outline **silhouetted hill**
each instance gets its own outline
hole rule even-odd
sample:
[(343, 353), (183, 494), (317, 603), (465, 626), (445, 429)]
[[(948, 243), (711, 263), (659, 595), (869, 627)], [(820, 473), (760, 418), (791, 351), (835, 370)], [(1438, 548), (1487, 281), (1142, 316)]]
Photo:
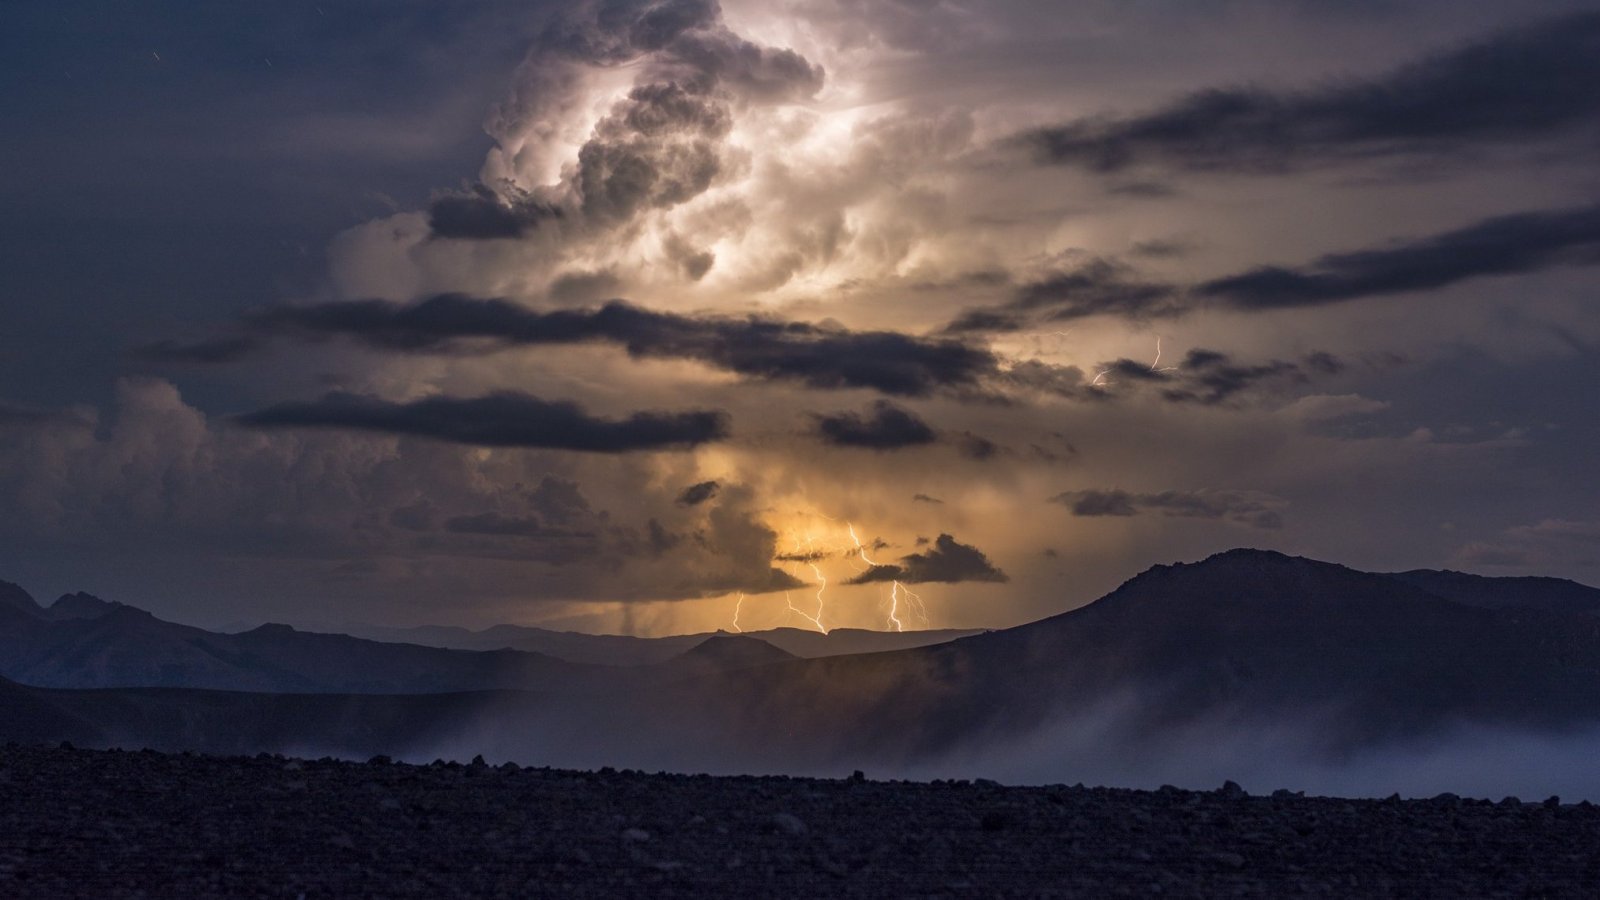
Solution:
[(671, 677), (706, 676), (792, 661), (798, 658), (759, 638), (735, 634), (715, 634), (676, 657), (652, 668)]
[[(666, 662), (709, 638), (712, 632), (651, 638), (557, 631), (525, 626), (501, 625), (478, 631), (446, 626), (424, 626), (409, 628), (389, 628), (367, 625), (348, 625), (335, 629), (318, 627), (317, 631), (338, 630), (367, 639), (471, 650), (520, 649), (574, 662), (620, 666), (648, 665)], [(885, 632), (856, 629), (834, 629), (824, 634), (811, 629), (782, 628), (742, 632), (800, 657), (810, 658), (905, 649), (949, 641), (981, 632), (981, 630), (941, 629), (901, 632)]]
[(125, 604), (110, 602), (86, 593), (80, 592), (61, 596), (46, 611), (51, 619), (92, 619), (104, 616)]
[(10, 582), (0, 581), (0, 621), (20, 615), (30, 618), (42, 618), (44, 613), (29, 593), (18, 585)]

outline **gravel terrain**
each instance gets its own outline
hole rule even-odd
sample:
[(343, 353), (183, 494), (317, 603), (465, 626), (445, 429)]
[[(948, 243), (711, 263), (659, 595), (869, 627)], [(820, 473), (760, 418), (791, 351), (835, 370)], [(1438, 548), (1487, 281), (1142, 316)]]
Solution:
[(1463, 800), (1450, 796), (1414, 801), (1251, 796), (1231, 784), (1210, 792), (1002, 786), (982, 781), (927, 783), (566, 771), (473, 764), (413, 765), (185, 755), (9, 746), (0, 750), (0, 897), (342, 896), (830, 896), (919, 897), (1010, 896), (1600, 896), (1600, 807), (1582, 803)]

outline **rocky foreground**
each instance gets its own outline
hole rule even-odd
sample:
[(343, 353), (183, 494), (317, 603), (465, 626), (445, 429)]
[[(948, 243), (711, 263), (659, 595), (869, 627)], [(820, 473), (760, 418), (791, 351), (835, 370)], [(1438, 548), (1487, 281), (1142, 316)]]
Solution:
[(1250, 796), (1231, 784), (1212, 792), (1002, 786), (986, 782), (900, 782), (563, 771), (505, 766), (240, 758), (10, 746), (0, 751), (0, 897), (305, 896), (1098, 896), (1600, 896), (1600, 807), (1579, 803), (1462, 800), (1451, 796), (1412, 801)]

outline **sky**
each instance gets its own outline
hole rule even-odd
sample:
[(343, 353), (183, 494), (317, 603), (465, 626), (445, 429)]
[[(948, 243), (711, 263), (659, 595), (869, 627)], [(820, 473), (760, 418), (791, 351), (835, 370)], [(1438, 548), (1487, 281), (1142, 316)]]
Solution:
[(1567, 2), (1024, 2), (1008, 0), (610, 0), (587, 2), (288, 0), (272, 4), (18, 0), (0, 12), (0, 541), (0, 575), (46, 598), (80, 589), (192, 623), (518, 624), (651, 635), (711, 629), (1005, 627), (1082, 606), (1146, 567), (1251, 545), (1382, 571), (1434, 568), (1600, 581), (1600, 314), (1600, 6)]

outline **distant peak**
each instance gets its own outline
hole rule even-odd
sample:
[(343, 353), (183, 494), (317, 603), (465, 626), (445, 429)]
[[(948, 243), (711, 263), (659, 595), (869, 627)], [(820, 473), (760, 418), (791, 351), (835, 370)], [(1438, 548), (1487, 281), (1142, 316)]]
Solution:
[(48, 610), (51, 616), (57, 619), (92, 619), (99, 618), (125, 605), (108, 601), (84, 592), (61, 595)]
[(1135, 598), (1161, 599), (1165, 602), (1246, 601), (1313, 601), (1330, 602), (1358, 596), (1396, 596), (1427, 597), (1427, 593), (1385, 576), (1363, 572), (1343, 565), (1254, 548), (1236, 548), (1209, 556), (1197, 562), (1154, 566), (1124, 584), (1102, 600), (1114, 600), (1113, 606)]
[(719, 632), (713, 634), (680, 655), (675, 659), (716, 663), (723, 665), (753, 665), (797, 659), (794, 655), (759, 638), (748, 635)]
[(18, 585), (10, 582), (0, 581), (0, 605), (14, 608), (33, 615), (40, 615), (43, 611), (30, 594)]
[[(1318, 561), (1290, 555), (1273, 550), (1241, 547), (1227, 550), (1211, 555), (1195, 565), (1200, 565), (1208, 563), (1245, 561), (1267, 563), (1317, 563)], [(1334, 565), (1327, 563), (1319, 563), (1325, 565)]]

